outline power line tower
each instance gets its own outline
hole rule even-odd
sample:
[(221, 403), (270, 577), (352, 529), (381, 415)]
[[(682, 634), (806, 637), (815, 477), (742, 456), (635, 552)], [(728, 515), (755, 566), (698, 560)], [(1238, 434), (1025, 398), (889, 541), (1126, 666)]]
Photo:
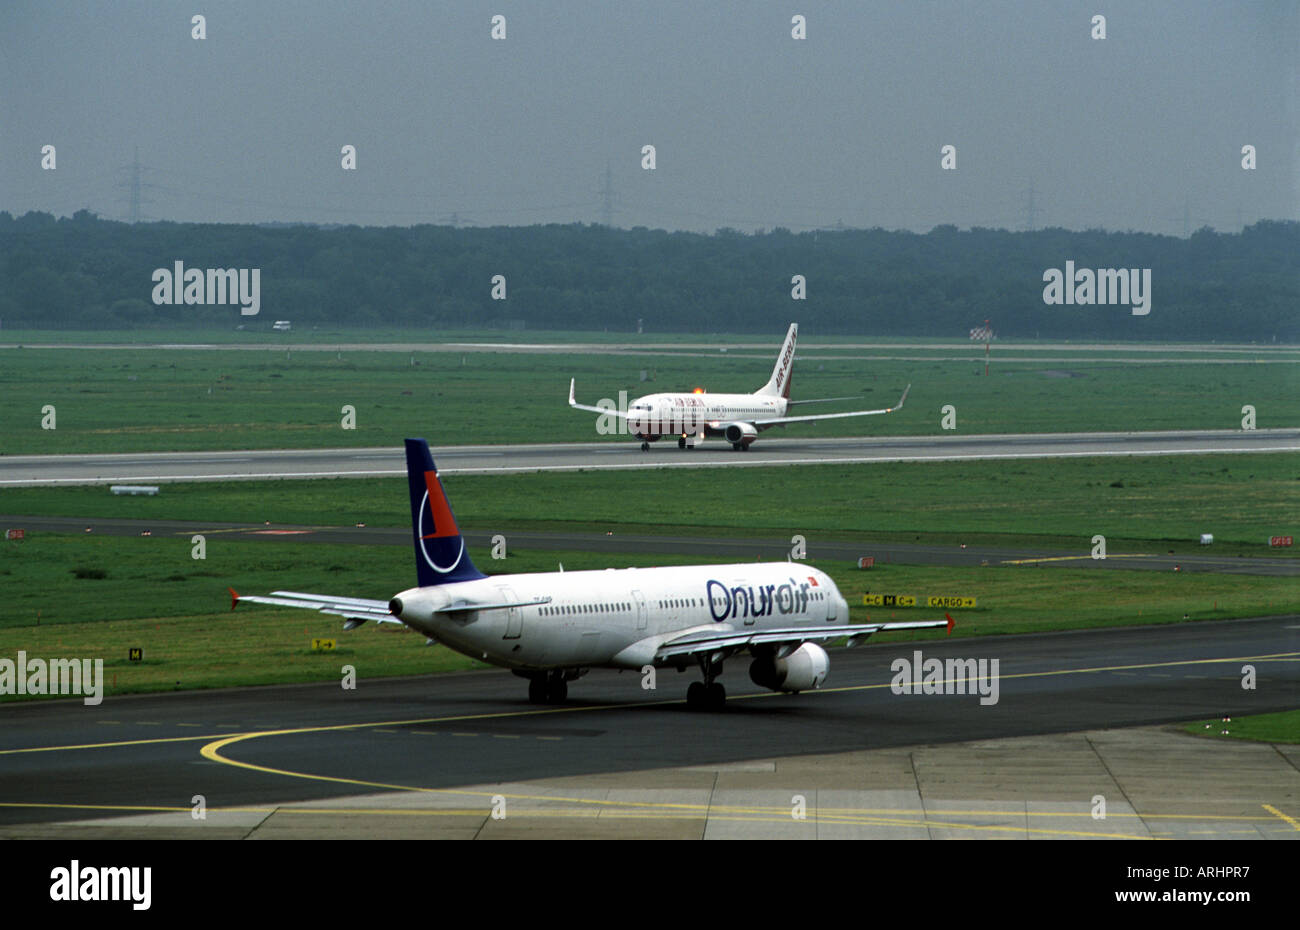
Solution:
[(141, 219), (140, 207), (142, 203), (149, 203), (150, 201), (142, 197), (142, 188), (152, 186), (142, 182), (142, 176), (145, 169), (139, 162), (137, 146), (132, 164), (118, 169), (127, 172), (127, 179), (117, 185), (118, 189), (125, 191), (128, 204), (128, 223), (137, 224)]
[(1031, 179), (1027, 197), (1026, 218), (1026, 227), (1028, 231), (1033, 231), (1036, 227), (1036, 216), (1035, 193), (1032, 179)]
[(603, 188), (598, 192), (602, 198), (602, 224), (607, 227), (612, 226), (613, 218), (613, 205), (612, 172), (609, 163), (607, 162)]

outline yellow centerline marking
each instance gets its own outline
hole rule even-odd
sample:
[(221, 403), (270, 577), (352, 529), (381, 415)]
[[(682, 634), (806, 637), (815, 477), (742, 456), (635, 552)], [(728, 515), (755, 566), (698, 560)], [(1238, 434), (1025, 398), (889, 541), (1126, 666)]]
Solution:
[(1300, 833), (1300, 824), (1294, 819), (1278, 810), (1278, 809), (1265, 803), (1262, 807), (1291, 826), (1291, 827)]
[[(1001, 817), (1091, 818), (1090, 811), (1040, 812), (1020, 810), (946, 810), (813, 807), (809, 809), (807, 820), (829, 822), (846, 818), (857, 818), (866, 822), (888, 822), (904, 825), (939, 824), (923, 819), (927, 816), (988, 818)], [(287, 813), (400, 815), (405, 816), (455, 814), (486, 816), (491, 812), (486, 808), (354, 808), (301, 806), (309, 802), (292, 802), (295, 806), (263, 807), (208, 807), (208, 813)], [(661, 807), (679, 808), (683, 816), (706, 816), (711, 813), (774, 815), (779, 820), (791, 819), (789, 806), (730, 806), (708, 803), (629, 801), (599, 801), (603, 805), (633, 809)], [(36, 808), (175, 813), (192, 813), (189, 806), (126, 805), (51, 802), (0, 802), (1, 808)], [(1274, 817), (1243, 815), (1190, 814), (1144, 814), (1136, 813), (1107, 813), (1106, 821), (1120, 818), (1207, 821), (1241, 821), (1273, 823)], [(592, 804), (588, 799), (559, 796), (504, 795), (509, 799), (532, 799), (556, 803)], [(520, 815), (566, 813), (563, 809), (524, 809)], [(489, 793), (444, 789), (448, 793), (488, 797)], [(567, 812), (575, 815), (592, 816), (590, 806)], [(435, 794), (443, 789), (410, 789)], [(601, 810), (602, 817), (612, 815), (618, 811)], [(1265, 809), (1276, 812), (1270, 805), (1262, 805)], [(921, 820), (889, 819), (911, 817)], [(1223, 831), (1188, 831), (1214, 833)]]
[(56, 746), (42, 746), (0, 750), (1, 755), (88, 749), (125, 747), (126, 746), (193, 741), (210, 740), (217, 738), (221, 734), (207, 734), (190, 736), (163, 738), (153, 738)]
[[(116, 741), (54, 746), (43, 746), (0, 750), (0, 755), (116, 747), (218, 739), (225, 743), (260, 737), (383, 727), (406, 727), (423, 724), (510, 718), (661, 706), (682, 703), (680, 699), (667, 699), (662, 701), (565, 707), (449, 716), (389, 721), (378, 721), (244, 732), (230, 735), (216, 734)], [(1300, 653), (1273, 654), (1083, 668), (998, 675), (999, 680), (1120, 671), (1124, 670), (1162, 668), (1204, 664), (1271, 661), (1297, 661)], [(824, 688), (804, 693), (809, 695), (874, 690), (891, 687), (891, 682), (878, 684)], [(731, 701), (782, 697), (777, 691), (728, 697)], [(563, 737), (539, 736), (538, 739), (559, 740)], [(220, 724), (218, 728), (238, 726), (234, 724)], [(235, 764), (232, 760), (222, 759), (213, 760)]]
[[(964, 810), (919, 811), (914, 810), (813, 808), (805, 820), (794, 820), (784, 804), (774, 807), (720, 806), (712, 803), (700, 804), (652, 802), (614, 802), (568, 797), (543, 796), (536, 799), (553, 803), (588, 806), (516, 810), (509, 815), (514, 819), (541, 818), (676, 820), (709, 820), (775, 824), (880, 827), (900, 827), (908, 829), (942, 829), (1118, 839), (1154, 839), (1177, 834), (1165, 833), (1147, 835), (1036, 827), (1014, 824), (959, 823), (929, 819), (934, 816), (956, 816), (984, 819), (997, 816), (1024, 817), (1090, 817), (1090, 812), (1051, 812)], [(485, 820), (492, 814), (487, 807), (427, 809), (282, 806), (208, 808), (210, 815), (248, 813), (264, 815), (280, 814), (448, 817), (468, 817)], [(147, 813), (192, 814), (192, 808), (148, 805), (110, 805), (0, 802), (0, 807)], [(1181, 819), (1204, 821), (1256, 820), (1272, 822), (1272, 818), (1228, 815), (1141, 815), (1134, 813), (1111, 816)], [(1223, 830), (1200, 830), (1188, 834), (1224, 835)], [(1292, 820), (1268, 804), (1263, 808), (1294, 824)], [(487, 796), (487, 792), (450, 792)], [(435, 789), (412, 789), (408, 790), (438, 793)], [(1230, 833), (1251, 833), (1256, 831), (1226, 831)]]
[[(593, 811), (589, 808), (516, 811), (509, 816), (516, 819), (533, 818), (552, 818), (672, 820), (707, 820), (788, 824), (795, 826), (895, 826), (916, 829), (943, 829), (989, 831), (1125, 839), (1150, 839), (1150, 836), (1061, 829), (1035, 828), (1015, 825), (969, 824), (926, 820), (903, 820), (887, 817), (857, 816), (849, 812), (823, 810), (804, 820), (794, 820), (785, 807), (774, 809), (721, 807), (706, 805), (681, 805), (687, 810), (637, 810), (638, 802), (629, 802), (623, 806), (633, 809)], [(208, 808), (208, 814), (229, 813), (452, 817), (490, 818), (491, 813), (488, 808), (466, 809), (304, 808), (300, 807)], [(192, 808), (137, 805), (23, 804), (0, 802), (0, 807), (30, 807), (148, 813), (190, 813)], [(953, 812), (978, 817), (987, 816), (987, 811)], [(553, 798), (557, 802), (585, 803), (585, 799)], [(1087, 817), (1085, 812), (1073, 816)]]
[[(1003, 560), (1000, 564), (1009, 565), (1028, 564), (1052, 562), (1083, 560), (1094, 560), (1090, 554), (1052, 557), (1031, 558), (1012, 560)], [(1108, 554), (1105, 558), (1094, 561), (1104, 561), (1112, 559), (1136, 559), (1159, 558), (1159, 555), (1151, 554)]]

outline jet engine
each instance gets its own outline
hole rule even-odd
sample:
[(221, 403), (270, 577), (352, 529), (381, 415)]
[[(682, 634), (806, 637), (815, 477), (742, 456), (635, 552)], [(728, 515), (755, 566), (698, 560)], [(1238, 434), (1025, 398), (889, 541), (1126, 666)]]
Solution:
[(746, 447), (757, 438), (758, 431), (752, 424), (736, 422), (726, 426), (724, 432), (725, 439), (733, 444)]
[(825, 650), (813, 643), (805, 643), (783, 659), (770, 654), (758, 657), (750, 665), (749, 674), (754, 683), (771, 690), (796, 693), (803, 690), (817, 689), (824, 682), (829, 669), (829, 657)]

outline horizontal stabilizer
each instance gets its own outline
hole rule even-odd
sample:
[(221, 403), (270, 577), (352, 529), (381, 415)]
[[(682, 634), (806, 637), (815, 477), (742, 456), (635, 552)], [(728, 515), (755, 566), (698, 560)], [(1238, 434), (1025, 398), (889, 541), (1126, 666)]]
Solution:
[(283, 591), (273, 592), (271, 596), (240, 596), (232, 588), (232, 611), (240, 601), (266, 605), (310, 609), (327, 614), (341, 616), (348, 620), (345, 629), (351, 629), (366, 621), (401, 623), (389, 611), (387, 602), (383, 601)]

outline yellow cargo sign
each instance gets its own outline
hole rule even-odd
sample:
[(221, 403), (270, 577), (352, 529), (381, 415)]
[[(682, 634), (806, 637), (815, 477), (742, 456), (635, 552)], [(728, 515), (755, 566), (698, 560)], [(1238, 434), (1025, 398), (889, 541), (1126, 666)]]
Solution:
[(312, 651), (334, 651), (336, 644), (335, 639), (312, 638)]
[[(910, 595), (900, 595), (864, 594), (862, 600), (863, 606), (878, 607), (885, 607), (908, 608), (917, 606), (918, 597)], [(946, 596), (930, 596), (923, 599), (926, 607), (948, 609), (971, 608), (976, 608), (976, 597)]]
[(863, 594), (863, 602), (864, 606), (887, 607), (912, 607), (916, 606), (917, 597), (909, 595), (881, 595)]
[(935, 607), (948, 609), (959, 608), (976, 608), (976, 598), (972, 597), (958, 597), (954, 596), (946, 597), (940, 597), (932, 596), (927, 598), (927, 607)]

